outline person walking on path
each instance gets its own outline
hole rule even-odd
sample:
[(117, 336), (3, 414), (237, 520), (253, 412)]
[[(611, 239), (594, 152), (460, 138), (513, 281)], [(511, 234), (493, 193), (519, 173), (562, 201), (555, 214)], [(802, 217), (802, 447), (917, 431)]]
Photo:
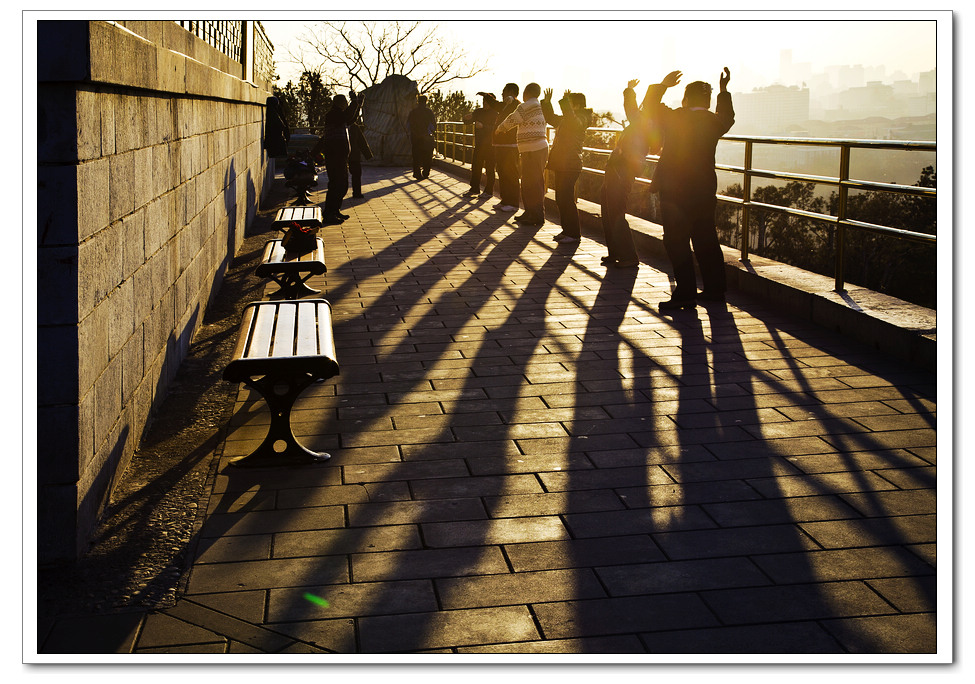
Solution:
[[(710, 111), (712, 86), (706, 82), (696, 81), (686, 85), (681, 108), (672, 109), (659, 102), (665, 91), (680, 83), (681, 71), (670, 72), (657, 86), (652, 87), (655, 105), (652, 109), (653, 125), (662, 133), (663, 149), (653, 177), (653, 187), (660, 195), (665, 250), (672, 265), (675, 284), (671, 299), (660, 304), (660, 309), (677, 309), (694, 307), (698, 298), (708, 301), (724, 301), (726, 287), (726, 278), (723, 255), (715, 227), (717, 181), (715, 169), (715, 152), (718, 141), (734, 125), (734, 113), (731, 95), (727, 90), (731, 72), (725, 66), (719, 78), (720, 87), (714, 112)], [(703, 290), (698, 294), (694, 264), (695, 257), (702, 276)]]
[(324, 130), (312, 153), (313, 158), (320, 153), (324, 158), (328, 181), (325, 201), (323, 207), (323, 219), (329, 223), (340, 223), (350, 216), (341, 213), (342, 202), (348, 190), (349, 184), (349, 169), (348, 165), (350, 150), (348, 127), (357, 118), (361, 102), (354, 91), (350, 91), (350, 101), (340, 94), (333, 96), (330, 108), (324, 118)]
[(559, 103), (563, 115), (555, 115), (551, 101), (552, 89), (546, 89), (541, 105), (546, 122), (555, 128), (555, 135), (548, 159), (548, 167), (554, 174), (555, 196), (562, 227), (561, 233), (555, 237), (555, 241), (561, 243), (577, 243), (581, 237), (579, 214), (576, 204), (575, 185), (582, 169), (582, 153), (586, 132), (592, 121), (592, 110), (587, 108), (585, 94), (566, 91)]
[[(509, 212), (517, 211), (520, 203), (520, 180), (519, 157), (517, 143), (517, 131), (512, 129), (505, 132), (499, 132), (496, 127), (491, 137), (495, 158), (495, 165), (500, 191), (500, 202), (495, 206), (498, 211)], [(517, 97), (519, 93), (519, 85), (509, 82), (502, 88), (502, 101), (497, 101), (492, 96), (488, 101), (489, 106), (497, 112), (496, 121), (501, 122), (521, 104)]]
[(427, 106), (427, 98), (424, 94), (417, 97), (417, 106), (410, 113), (408, 117), (408, 126), (411, 140), (413, 167), (413, 177), (418, 180), (428, 178), (430, 172), (434, 147), (434, 132), (436, 124), (436, 118), (433, 112)]
[(497, 129), (501, 133), (517, 128), (516, 141), (521, 169), (521, 192), (524, 208), (523, 213), (515, 218), (517, 222), (527, 225), (540, 226), (544, 224), (544, 207), (545, 185), (544, 172), (548, 156), (548, 144), (546, 136), (546, 123), (538, 98), (541, 94), (541, 87), (536, 83), (529, 83), (524, 90), (525, 99), (515, 110), (502, 120)]
[(628, 83), (623, 95), (627, 126), (620, 135), (606, 165), (601, 196), (601, 214), (608, 254), (602, 260), (603, 265), (616, 268), (628, 268), (637, 266), (639, 262), (631, 231), (626, 219), (627, 202), (636, 177), (641, 171), (651, 147), (650, 113), (649, 108), (651, 93), (649, 87), (641, 106), (637, 105), (635, 89), (640, 79), (632, 79)]
[[(470, 190), (464, 194), (471, 197), (479, 195), (486, 197), (493, 195), (495, 176), (495, 162), (494, 147), (492, 141), (493, 132), (497, 121), (497, 112), (489, 105), (489, 101), (494, 99), (494, 94), (479, 92), (483, 99), (483, 105), (465, 116), (464, 121), (474, 125), (474, 147), (471, 171)], [(482, 193), (480, 188), (482, 169), (485, 177), (485, 187)]]

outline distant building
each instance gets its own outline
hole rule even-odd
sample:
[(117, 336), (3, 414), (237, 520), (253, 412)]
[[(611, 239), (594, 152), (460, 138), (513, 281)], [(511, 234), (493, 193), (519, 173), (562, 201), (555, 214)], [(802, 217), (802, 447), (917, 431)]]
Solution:
[(810, 96), (808, 87), (774, 85), (764, 88), (747, 93), (735, 93), (734, 98), (734, 107), (736, 114), (735, 134), (760, 134), (769, 135), (786, 134), (804, 125), (809, 119)]

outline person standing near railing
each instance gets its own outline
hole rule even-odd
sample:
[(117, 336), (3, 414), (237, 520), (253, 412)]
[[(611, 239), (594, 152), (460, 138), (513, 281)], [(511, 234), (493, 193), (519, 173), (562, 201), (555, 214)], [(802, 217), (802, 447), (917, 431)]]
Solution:
[(521, 169), (521, 191), (524, 208), (523, 214), (515, 217), (515, 221), (525, 225), (540, 226), (545, 223), (544, 210), (545, 182), (544, 173), (548, 155), (548, 143), (546, 135), (546, 123), (538, 98), (541, 94), (541, 87), (536, 83), (529, 83), (524, 90), (525, 100), (510, 114), (498, 124), (497, 130), (502, 133), (517, 127), (517, 147)]
[(624, 110), (628, 124), (621, 133), (606, 165), (601, 196), (601, 214), (608, 254), (601, 260), (604, 265), (615, 268), (630, 268), (639, 265), (638, 257), (626, 216), (627, 201), (636, 178), (641, 171), (652, 143), (651, 138), (649, 106), (652, 102), (649, 87), (641, 105), (637, 105), (635, 89), (640, 79), (631, 79), (624, 91)]
[(436, 118), (433, 112), (427, 106), (427, 97), (421, 94), (417, 99), (417, 105), (410, 113), (408, 117), (408, 124), (411, 140), (413, 167), (413, 177), (417, 180), (428, 178), (431, 169), (434, 146), (434, 132), (436, 125)]
[[(517, 131), (512, 129), (502, 133), (495, 128), (492, 138), (498, 182), (500, 187), (500, 202), (495, 206), (498, 211), (509, 212), (517, 211), (520, 204), (520, 180), (519, 157), (517, 142)], [(497, 113), (496, 121), (501, 122), (521, 104), (517, 97), (519, 93), (519, 85), (512, 83), (507, 83), (502, 90), (502, 99), (500, 102), (491, 97), (487, 102)]]
[[(473, 197), (479, 194), (483, 197), (493, 196), (495, 177), (495, 156), (492, 138), (497, 119), (497, 111), (489, 106), (489, 101), (494, 100), (494, 94), (480, 92), (476, 95), (483, 97), (483, 105), (464, 116), (464, 122), (474, 124), (474, 145), (471, 172), (470, 189), (464, 195)], [(482, 169), (485, 176), (485, 190), (481, 192), (481, 181)]]
[(574, 243), (580, 241), (581, 233), (578, 209), (576, 205), (575, 185), (582, 169), (582, 153), (587, 129), (592, 122), (592, 110), (587, 108), (585, 94), (566, 91), (559, 103), (563, 115), (556, 115), (551, 100), (553, 89), (546, 89), (541, 105), (546, 122), (555, 128), (555, 134), (548, 160), (548, 168), (554, 173), (555, 195), (562, 227), (562, 232), (553, 239), (560, 243)]
[[(734, 113), (731, 96), (727, 89), (731, 71), (725, 66), (719, 78), (720, 88), (714, 113), (710, 111), (712, 86), (706, 82), (698, 81), (687, 84), (680, 109), (672, 109), (659, 102), (665, 91), (680, 83), (681, 71), (670, 72), (660, 83), (652, 87), (656, 104), (652, 109), (653, 126), (662, 133), (663, 147), (653, 178), (653, 187), (660, 195), (665, 249), (671, 262), (676, 283), (670, 299), (659, 305), (660, 310), (693, 308), (698, 298), (708, 301), (725, 301), (726, 281), (723, 253), (716, 232), (715, 221), (717, 182), (715, 167), (715, 152), (718, 141), (734, 125)], [(694, 265), (695, 258), (701, 272), (703, 284), (702, 292), (698, 293)]]

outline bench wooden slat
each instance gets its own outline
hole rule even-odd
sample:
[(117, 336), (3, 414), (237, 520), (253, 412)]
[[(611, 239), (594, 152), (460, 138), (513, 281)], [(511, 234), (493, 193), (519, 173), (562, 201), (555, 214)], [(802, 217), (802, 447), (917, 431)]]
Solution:
[(337, 359), (331, 322), (331, 309), (329, 303), (325, 301), (321, 301), (316, 304), (318, 310), (317, 314), (318, 326), (318, 340), (319, 354), (332, 359)]
[(270, 345), (274, 328), (274, 324), (275, 314), (274, 307), (259, 307), (253, 322), (251, 330), (251, 342), (245, 354), (245, 358), (265, 357), (269, 356)]
[(271, 357), (286, 357), (294, 355), (294, 340), (296, 320), (296, 305), (292, 303), (282, 303), (277, 306), (277, 314), (272, 352)]
[(305, 305), (299, 305), (298, 312), (298, 323), (296, 337), (295, 353), (299, 356), (312, 356), (318, 354), (318, 335), (315, 305), (313, 302)]

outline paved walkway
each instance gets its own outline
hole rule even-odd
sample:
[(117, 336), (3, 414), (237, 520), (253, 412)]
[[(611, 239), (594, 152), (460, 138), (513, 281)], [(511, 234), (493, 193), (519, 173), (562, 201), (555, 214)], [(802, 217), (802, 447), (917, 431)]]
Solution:
[(526, 229), (491, 209), (497, 200), (461, 198), (468, 184), (436, 170), (423, 183), (398, 170), (366, 169), (366, 199), (345, 203), (351, 220), (325, 231), (329, 271), (319, 282), (332, 304), (341, 375), (307, 390), (294, 413), (296, 432), (308, 447), (333, 453), (327, 465), (263, 470), (230, 469), (228, 460), (247, 454), (262, 440), (269, 419), (263, 403), (242, 386), (184, 594), (173, 608), (126, 617), (106, 616), (102, 629), (117, 630), (126, 651), (151, 653), (465, 653), (676, 654), (838, 654), (932, 653), (936, 652), (936, 378), (733, 293), (728, 304), (661, 316), (656, 306), (671, 290), (661, 263), (618, 272), (599, 265), (604, 246), (586, 238), (577, 246), (555, 245), (556, 223)]

